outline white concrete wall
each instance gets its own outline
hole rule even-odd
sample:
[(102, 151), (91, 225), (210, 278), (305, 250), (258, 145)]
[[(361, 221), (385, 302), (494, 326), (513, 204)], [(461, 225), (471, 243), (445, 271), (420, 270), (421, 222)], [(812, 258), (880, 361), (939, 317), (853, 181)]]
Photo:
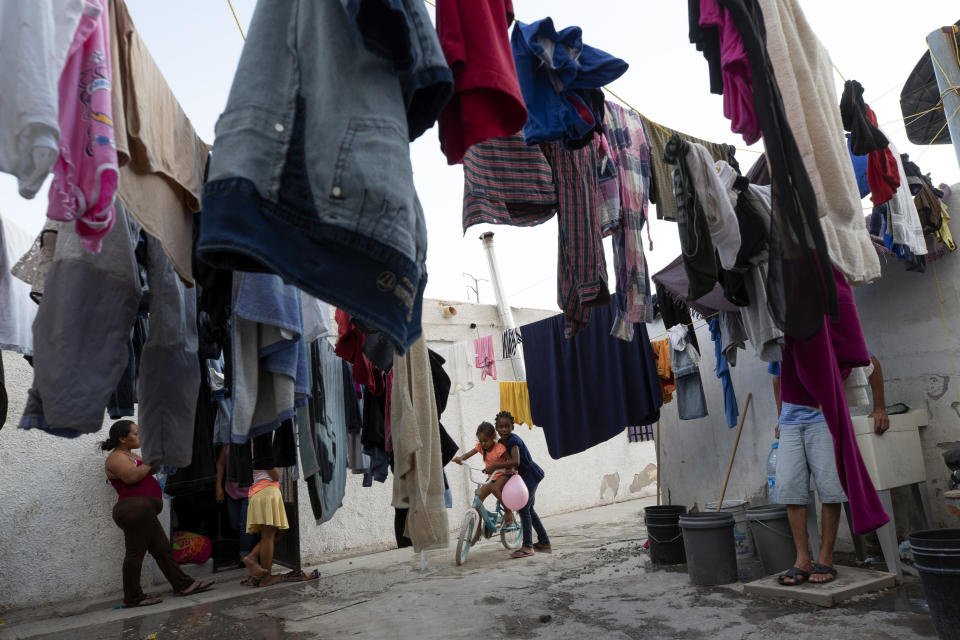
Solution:
[[(945, 449), (960, 443), (960, 397), (949, 359), (952, 352), (954, 365), (960, 366), (960, 335), (956, 334), (960, 317), (960, 255), (950, 255), (928, 266), (925, 274), (906, 272), (898, 260), (886, 260), (880, 281), (854, 289), (867, 344), (880, 361), (884, 372), (887, 405), (902, 401), (914, 408), (927, 408), (931, 415), (930, 425), (921, 431), (930, 498), (935, 527), (960, 526), (957, 518), (946, 513), (942, 497), (948, 472), (941, 455)], [(694, 421), (679, 421), (675, 403), (663, 408), (661, 430), (661, 471), (666, 502), (702, 507), (706, 502), (717, 500), (737, 431), (726, 427), (720, 385), (713, 373), (715, 360), (707, 326), (696, 330), (703, 352), (701, 371), (710, 417)], [(727, 491), (727, 499), (746, 499), (757, 505), (767, 502), (765, 466), (776, 422), (776, 409), (766, 365), (753, 356), (749, 342), (731, 375), (741, 409), (748, 392), (754, 392)], [(913, 495), (899, 488), (893, 494), (898, 533), (901, 537), (922, 526)], [(944, 301), (944, 316), (949, 339), (945, 342), (934, 268)], [(650, 325), (651, 337), (663, 332), (662, 325)], [(849, 539), (846, 526), (841, 526), (841, 544)]]
[[(103, 476), (104, 455), (97, 448), (97, 441), (106, 437), (106, 432), (69, 440), (17, 429), (33, 371), (19, 355), (7, 352), (3, 354), (10, 405), (6, 424), (0, 432), (0, 582), (0, 610), (116, 593), (119, 589), (123, 544), (122, 534), (112, 521), (111, 512), (117, 496)], [(607, 502), (651, 495), (656, 491), (653, 443), (628, 443), (625, 433), (580, 455), (556, 461), (549, 457), (542, 431), (521, 426), (518, 432), (548, 476), (537, 494), (537, 511), (544, 515), (584, 508)], [(320, 526), (314, 525), (305, 484), (299, 485), (301, 550), (304, 563), (317, 562), (334, 553), (393, 547), (394, 543), (392, 495), (392, 477), (367, 489), (361, 486), (361, 476), (350, 474), (343, 505), (331, 521)], [(424, 328), (430, 346), (437, 347), (501, 331), (495, 306), (452, 303), (459, 313), (446, 319), (441, 311), (450, 304), (425, 301)], [(491, 420), (499, 410), (498, 382), (486, 380), (472, 390), (450, 398), (442, 420), (450, 435), (467, 448), (475, 442), (475, 427), (480, 421)], [(447, 468), (455, 506), (448, 511), (451, 530), (456, 530), (473, 494), (464, 470), (452, 464)], [(549, 311), (516, 309), (515, 319), (520, 325), (554, 314)], [(509, 363), (497, 363), (501, 379), (512, 379)], [(145, 588), (152, 578), (149, 559), (142, 574)], [(167, 510), (161, 518), (168, 522)]]

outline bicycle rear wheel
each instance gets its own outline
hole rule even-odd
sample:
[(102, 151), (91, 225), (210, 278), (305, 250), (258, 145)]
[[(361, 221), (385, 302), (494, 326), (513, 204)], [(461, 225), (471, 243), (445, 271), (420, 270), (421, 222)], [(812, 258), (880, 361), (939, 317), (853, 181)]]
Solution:
[(505, 527), (501, 527), (500, 536), (502, 545), (508, 550), (512, 551), (520, 548), (522, 541), (522, 532), (519, 519), (514, 513), (514, 521)]
[(464, 564), (471, 546), (471, 542), (479, 522), (479, 517), (477, 513), (473, 508), (464, 513), (457, 545), (455, 560), (457, 566)]

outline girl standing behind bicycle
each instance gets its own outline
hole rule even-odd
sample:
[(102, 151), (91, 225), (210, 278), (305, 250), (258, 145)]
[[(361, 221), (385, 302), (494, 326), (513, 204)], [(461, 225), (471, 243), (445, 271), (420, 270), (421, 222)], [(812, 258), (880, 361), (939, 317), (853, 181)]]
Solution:
[[(488, 473), (510, 467), (516, 467), (528, 490), (529, 496), (527, 504), (519, 511), (523, 538), (522, 547), (511, 554), (510, 558), (522, 558), (534, 555), (534, 550), (550, 552), (551, 546), (547, 533), (534, 509), (535, 495), (539, 483), (545, 476), (544, 471), (533, 460), (523, 440), (514, 433), (514, 418), (510, 412), (502, 411), (495, 417), (496, 431), (508, 453), (509, 461), (489, 465), (484, 471)], [(536, 530), (538, 540), (536, 544), (532, 544), (532, 529)]]
[[(497, 432), (492, 424), (488, 422), (482, 422), (478, 427), (476, 433), (478, 441), (473, 450), (452, 459), (458, 464), (462, 464), (467, 459), (478, 453), (482, 455), (489, 482), (478, 488), (476, 494), (482, 503), (492, 492), (498, 501), (502, 502), (502, 490), (508, 479), (508, 474), (515, 472), (514, 465), (508, 456), (506, 446), (496, 441)], [(513, 524), (514, 518), (512, 511), (506, 508), (503, 525)], [(482, 529), (480, 527), (477, 534), (477, 539)]]

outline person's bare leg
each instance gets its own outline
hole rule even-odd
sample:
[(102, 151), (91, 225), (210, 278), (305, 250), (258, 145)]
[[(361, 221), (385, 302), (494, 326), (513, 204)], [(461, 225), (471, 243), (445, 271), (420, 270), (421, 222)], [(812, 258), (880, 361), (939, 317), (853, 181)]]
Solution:
[[(787, 513), (795, 544), (797, 556), (793, 567), (806, 571), (810, 571), (812, 564), (809, 548), (809, 541), (806, 527), (807, 513), (807, 509), (806, 505), (787, 505)], [(795, 582), (792, 578), (784, 578), (788, 585)]]
[[(508, 480), (508, 476), (502, 474), (492, 485), (492, 492), (495, 496), (498, 502), (502, 504), (502, 490)], [(512, 511), (508, 509), (504, 506), (505, 514), (503, 524), (506, 525), (512, 524), (514, 517)]]
[[(483, 517), (479, 507), (475, 509), (478, 515), (478, 524), (477, 529), (471, 541), (472, 546), (478, 542), (484, 529)], [(477, 492), (477, 496), (482, 504), (492, 491), (492, 485), (488, 484), (485, 484), (480, 486)]]
[(282, 575), (271, 575), (277, 528), (272, 526), (263, 526), (261, 529), (261, 535), (260, 550), (259, 554), (260, 558), (260, 564), (264, 571), (261, 586), (269, 586), (282, 580)]
[[(838, 531), (842, 508), (842, 503), (829, 503), (822, 506), (821, 518), (822, 524), (821, 539), (821, 548), (817, 563), (830, 567), (834, 567), (833, 553)], [(811, 583), (821, 583), (832, 579), (831, 574), (817, 573), (812, 573), (810, 579)]]
[(265, 570), (258, 561), (261, 544), (259, 541), (254, 547), (249, 554), (241, 558), (242, 562), (252, 576), (259, 578), (265, 574)]

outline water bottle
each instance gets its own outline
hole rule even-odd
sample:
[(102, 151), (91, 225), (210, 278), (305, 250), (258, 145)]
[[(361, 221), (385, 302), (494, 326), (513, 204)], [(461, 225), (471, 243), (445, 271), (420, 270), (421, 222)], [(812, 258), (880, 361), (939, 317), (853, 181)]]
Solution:
[(772, 503), (776, 501), (775, 487), (777, 456), (779, 443), (778, 441), (774, 441), (771, 446), (771, 450), (768, 456), (766, 467), (767, 472), (768, 492), (769, 498)]

